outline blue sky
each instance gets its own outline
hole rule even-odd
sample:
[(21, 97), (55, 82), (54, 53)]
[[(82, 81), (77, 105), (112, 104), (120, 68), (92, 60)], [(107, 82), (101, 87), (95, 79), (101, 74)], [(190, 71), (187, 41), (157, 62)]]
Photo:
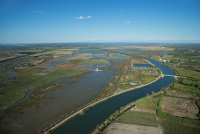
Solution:
[(200, 42), (200, 0), (0, 0), (0, 43), (42, 43), (65, 42)]

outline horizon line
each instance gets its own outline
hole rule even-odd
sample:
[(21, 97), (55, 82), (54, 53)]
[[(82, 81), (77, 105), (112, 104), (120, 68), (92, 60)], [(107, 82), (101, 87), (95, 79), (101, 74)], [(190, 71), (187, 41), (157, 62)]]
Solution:
[(141, 44), (145, 43), (148, 44), (199, 44), (200, 42), (200, 41), (196, 42), (178, 42), (180, 41), (176, 42), (175, 41), (173, 42), (141, 42), (143, 41), (139, 42), (102, 42), (104, 41), (100, 42), (94, 42), (96, 41), (92, 42), (88, 41), (89, 42), (32, 42), (16, 43), (0, 43), (0, 45), (24, 45), (28, 44), (26, 45), (31, 44), (85, 44), (83, 43), (91, 44), (95, 44), (93, 43), (98, 44), (118, 44), (116, 43), (123, 44), (138, 44), (136, 43)]

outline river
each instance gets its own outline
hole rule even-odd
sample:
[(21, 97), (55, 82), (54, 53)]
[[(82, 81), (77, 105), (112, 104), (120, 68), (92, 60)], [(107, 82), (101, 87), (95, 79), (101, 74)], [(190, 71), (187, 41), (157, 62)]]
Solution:
[[(88, 109), (83, 115), (79, 115), (67, 121), (62, 125), (56, 129), (55, 129), (53, 133), (56, 134), (88, 134), (92, 132), (96, 127), (96, 126), (100, 124), (114, 112), (119, 109), (119, 108), (128, 104), (129, 103), (146, 96), (147, 94), (151, 94), (152, 92), (156, 92), (160, 91), (164, 87), (168, 86), (174, 82), (174, 78), (166, 76), (161, 78), (155, 82), (151, 84), (122, 94), (109, 99), (94, 106)], [(170, 75), (175, 75), (174, 71), (166, 66), (156, 61), (151, 59), (146, 59), (156, 66), (161, 70), (163, 74)]]

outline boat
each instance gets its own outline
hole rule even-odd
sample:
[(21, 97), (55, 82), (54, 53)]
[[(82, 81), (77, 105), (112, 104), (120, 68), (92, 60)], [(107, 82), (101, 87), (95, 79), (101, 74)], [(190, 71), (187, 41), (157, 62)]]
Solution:
[(94, 71), (98, 72), (101, 71), (103, 70), (99, 70), (97, 67)]

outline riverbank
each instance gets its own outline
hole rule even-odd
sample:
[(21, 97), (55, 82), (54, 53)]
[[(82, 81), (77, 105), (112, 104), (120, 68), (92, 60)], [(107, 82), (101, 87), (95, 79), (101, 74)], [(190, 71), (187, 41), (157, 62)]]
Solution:
[[(128, 131), (133, 133), (138, 129), (133, 127), (136, 125), (141, 128), (141, 127), (145, 127), (144, 131), (148, 131), (148, 126), (150, 126), (160, 130), (161, 133), (169, 134), (174, 133), (191, 134), (195, 134), (199, 132), (200, 128), (200, 121), (198, 115), (199, 110), (194, 101), (198, 101), (199, 97), (197, 97), (197, 94), (193, 94), (188, 92), (172, 90), (170, 86), (163, 90), (130, 103), (126, 106), (119, 109), (108, 118), (94, 130), (93, 134), (98, 134), (102, 133), (107, 134), (112, 134), (119, 133), (123, 131), (124, 133)], [(132, 129), (123, 126), (126, 125), (130, 125)], [(133, 107), (127, 110), (126, 109), (127, 107)], [(115, 126), (117, 122), (118, 126)], [(145, 134), (148, 132), (144, 132)]]
[(94, 106), (107, 100), (119, 95), (133, 90), (147, 86), (159, 80), (162, 76), (162, 71), (158, 68), (160, 71), (161, 72), (160, 76), (153, 81), (147, 84), (145, 84), (132, 88), (130, 88), (126, 90), (118, 92), (113, 93), (115, 94), (110, 95), (107, 97), (101, 99), (93, 103), (88, 105), (76, 112), (69, 116), (65, 118), (59, 122), (55, 124), (51, 124), (50, 127), (51, 128), (47, 130), (43, 130), (45, 131), (44, 134), (47, 134), (51, 132), (63, 124), (67, 121), (78, 115), (83, 114), (83, 112)]
[[(198, 53), (197, 48), (193, 48), (185, 46), (184, 48), (179, 46), (175, 48), (174, 52), (169, 55), (164, 55), (163, 59), (169, 62), (163, 62), (163, 65), (173, 69), (176, 74), (172, 74), (178, 76), (178, 80), (162, 90), (156, 93), (151, 95), (132, 102), (129, 104), (135, 104), (135, 107), (118, 116), (114, 113), (108, 118), (100, 125), (96, 128), (97, 132), (105, 134), (126, 133), (127, 131), (130, 133), (135, 133), (136, 128), (133, 127), (136, 125), (140, 128), (155, 125), (153, 127), (162, 128), (163, 133), (168, 134), (176, 133), (187, 134), (196, 134), (200, 132), (200, 119), (199, 121), (200, 100), (199, 83), (200, 79), (199, 66), (196, 64), (200, 61), (197, 57)], [(147, 127), (146, 129), (141, 129), (147, 131), (141, 133), (150, 133)], [(121, 109), (121, 108), (117, 110), (118, 114)], [(128, 128), (127, 125), (131, 126), (131, 129)], [(189, 50), (191, 53), (187, 54)]]

